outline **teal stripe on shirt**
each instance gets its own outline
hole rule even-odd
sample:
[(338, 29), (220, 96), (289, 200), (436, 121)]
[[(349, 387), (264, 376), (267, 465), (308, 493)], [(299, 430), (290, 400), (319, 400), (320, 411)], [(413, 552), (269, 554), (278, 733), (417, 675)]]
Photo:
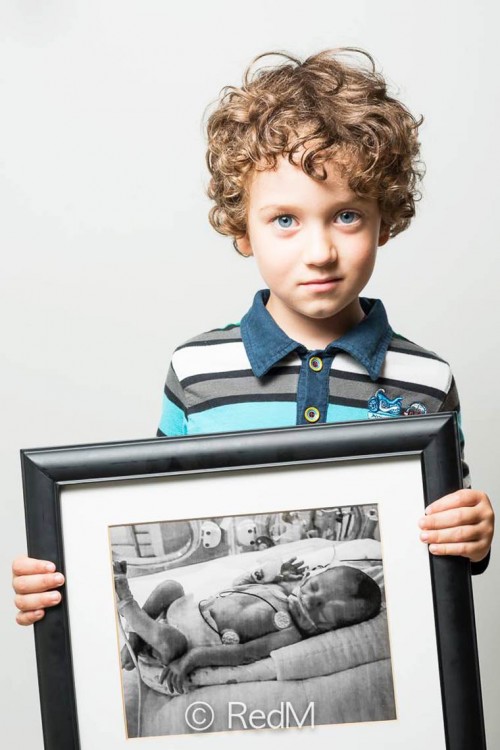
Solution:
[(173, 436), (181, 436), (186, 434), (186, 420), (183, 410), (177, 406), (164, 394), (161, 418), (159, 428), (164, 435)]
[(350, 421), (367, 420), (369, 417), (368, 412), (368, 408), (353, 407), (344, 405), (328, 404), (326, 423), (346, 422)]
[(216, 407), (190, 415), (188, 421), (188, 434), (200, 434), (258, 429), (269, 429), (296, 425), (296, 402), (245, 402), (237, 404), (233, 404)]

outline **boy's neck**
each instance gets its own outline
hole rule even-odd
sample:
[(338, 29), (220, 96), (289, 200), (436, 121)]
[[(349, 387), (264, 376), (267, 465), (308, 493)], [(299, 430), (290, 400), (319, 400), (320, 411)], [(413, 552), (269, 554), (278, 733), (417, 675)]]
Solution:
[(267, 310), (283, 331), (292, 339), (306, 347), (309, 351), (325, 349), (328, 344), (340, 338), (357, 325), (364, 319), (365, 315), (358, 298), (349, 305), (331, 318), (311, 318), (288, 309), (277, 303), (271, 294), (266, 306)]

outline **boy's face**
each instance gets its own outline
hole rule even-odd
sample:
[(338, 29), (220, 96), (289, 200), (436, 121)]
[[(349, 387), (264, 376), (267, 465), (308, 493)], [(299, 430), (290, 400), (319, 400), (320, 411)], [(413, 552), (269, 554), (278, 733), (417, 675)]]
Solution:
[(360, 199), (350, 189), (332, 162), (326, 162), (327, 178), (323, 183), (315, 180), (281, 155), (275, 170), (256, 171), (251, 178), (247, 210), (247, 235), (238, 241), (238, 247), (244, 255), (254, 255), (261, 275), (272, 292), (266, 308), (288, 335), (300, 341), (316, 328), (326, 335), (324, 345), (345, 332), (363, 317), (357, 297), (372, 275), (378, 246), (387, 242), (389, 231), (382, 227), (378, 202), (374, 199)]
[(364, 601), (356, 597), (358, 585), (346, 572), (344, 566), (327, 570), (316, 575), (306, 576), (294, 592), (295, 596), (289, 599), (290, 610), (299, 627), (307, 632), (314, 628), (323, 632), (348, 625), (363, 619)]

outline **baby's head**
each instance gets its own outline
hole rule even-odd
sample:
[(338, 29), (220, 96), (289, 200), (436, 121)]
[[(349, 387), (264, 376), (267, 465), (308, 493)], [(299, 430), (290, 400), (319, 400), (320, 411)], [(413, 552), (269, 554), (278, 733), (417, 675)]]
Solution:
[(375, 580), (361, 570), (347, 565), (336, 565), (325, 568), (318, 568), (305, 576), (289, 598), (290, 611), (295, 622), (302, 631), (309, 634), (319, 633), (365, 621), (373, 617), (379, 612), (381, 604), (381, 591)]
[[(417, 186), (423, 170), (419, 159), (418, 127), (422, 122), (416, 120), (402, 103), (388, 95), (385, 80), (375, 69), (373, 59), (364, 51), (346, 48), (322, 51), (301, 61), (283, 52), (270, 52), (257, 56), (246, 69), (242, 87), (228, 86), (224, 87), (207, 122), (208, 147), (206, 158), (212, 176), (207, 193), (215, 203), (209, 214), (210, 223), (219, 233), (237, 238), (245, 237), (247, 229), (247, 210), (253, 174), (275, 168), (283, 156), (318, 182), (327, 179), (325, 164), (334, 164), (355, 194), (378, 202), (382, 223), (391, 237), (406, 229), (415, 212), (415, 202), (420, 197)], [(285, 58), (283, 64), (264, 67), (252, 74), (252, 67), (257, 60), (268, 55), (280, 55)], [(357, 64), (345, 58), (350, 54), (359, 54), (367, 65)]]

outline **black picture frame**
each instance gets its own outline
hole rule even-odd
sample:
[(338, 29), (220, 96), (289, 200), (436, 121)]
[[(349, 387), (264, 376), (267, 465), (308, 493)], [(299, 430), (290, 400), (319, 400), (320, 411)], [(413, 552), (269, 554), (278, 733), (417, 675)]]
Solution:
[[(53, 448), (22, 450), (21, 454), (29, 556), (53, 561), (58, 569), (65, 573), (65, 542), (62, 532), (60, 502), (61, 487), (71, 484), (84, 484), (252, 468), (267, 468), (326, 462), (367, 461), (416, 455), (420, 462), (425, 505), (461, 487), (462, 480), (456, 414), (443, 413), (424, 416), (302, 427), (215, 434), (172, 439), (168, 438)], [(462, 558), (439, 558), (429, 554), (446, 750), (482, 750), (486, 748), (469, 562)], [(64, 587), (62, 605), (47, 610), (45, 618), (34, 626), (44, 742), (46, 750), (79, 750), (81, 746), (72, 662), (71, 635)], [(165, 747), (175, 747), (175, 743), (165, 740)], [(416, 702), (425, 696), (415, 695)]]

